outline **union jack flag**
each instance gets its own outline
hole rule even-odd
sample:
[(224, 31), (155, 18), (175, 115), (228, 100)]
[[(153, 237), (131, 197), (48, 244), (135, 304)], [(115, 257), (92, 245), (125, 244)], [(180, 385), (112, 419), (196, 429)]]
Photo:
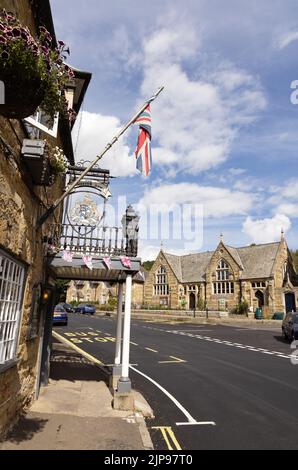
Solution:
[(135, 124), (139, 124), (140, 128), (139, 130), (138, 141), (137, 146), (135, 151), (136, 161), (136, 167), (143, 175), (148, 176), (150, 173), (152, 164), (151, 149), (151, 116), (150, 103), (148, 105), (141, 115), (135, 120)]

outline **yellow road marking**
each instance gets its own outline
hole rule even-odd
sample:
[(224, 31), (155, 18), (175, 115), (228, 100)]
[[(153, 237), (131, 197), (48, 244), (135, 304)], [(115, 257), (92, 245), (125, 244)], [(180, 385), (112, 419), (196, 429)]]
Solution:
[(68, 340), (64, 337), (57, 333), (58, 332), (53, 331), (52, 333), (55, 338), (61, 341), (70, 346), (81, 354), (86, 358), (95, 363), (100, 365), (104, 365), (105, 364), (93, 356), (89, 354), (80, 348), (76, 346), (70, 341)]
[[(152, 427), (152, 429), (156, 429), (160, 430), (165, 441), (169, 450), (182, 450), (182, 449), (176, 438), (174, 433), (171, 427), (162, 426), (158, 426), (156, 427)], [(170, 438), (171, 440), (173, 442), (170, 442)], [(172, 446), (173, 444), (174, 448)]]
[(151, 351), (155, 353), (158, 353), (158, 351), (147, 347), (145, 349), (149, 351)]
[(168, 356), (172, 359), (175, 359), (171, 361), (157, 361), (160, 363), (184, 363), (188, 361), (172, 356)]

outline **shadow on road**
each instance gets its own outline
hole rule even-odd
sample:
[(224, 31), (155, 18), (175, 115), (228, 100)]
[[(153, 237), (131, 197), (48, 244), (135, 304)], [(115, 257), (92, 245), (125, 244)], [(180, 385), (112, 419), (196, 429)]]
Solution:
[(273, 336), (273, 337), (275, 340), (284, 344), (290, 345), (291, 342), (290, 341), (285, 339), (284, 336), (280, 335), (281, 336)]
[(103, 381), (107, 383), (108, 379), (107, 374), (94, 364), (83, 357), (81, 355), (59, 343), (54, 343), (51, 354), (50, 371), (50, 379), (57, 380), (67, 380), (72, 382), (77, 381)]

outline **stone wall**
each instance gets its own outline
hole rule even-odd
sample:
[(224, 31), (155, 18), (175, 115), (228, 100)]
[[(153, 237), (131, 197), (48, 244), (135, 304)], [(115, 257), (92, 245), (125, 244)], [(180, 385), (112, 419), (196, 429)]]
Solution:
[[(229, 311), (239, 303), (241, 295), (239, 278), (240, 274), (240, 268), (234, 259), (227, 250), (221, 242), (215, 251), (208, 266), (206, 272), (206, 300), (208, 308), (214, 310), (219, 310), (219, 299), (225, 299), (226, 307)], [(232, 282), (234, 282), (234, 294), (227, 294), (213, 295), (213, 283), (216, 279), (215, 274), (218, 264), (221, 259), (223, 259), (229, 264), (232, 274), (230, 280)]]
[[(161, 251), (158, 256), (153, 265), (149, 273), (144, 285), (144, 304), (152, 305), (156, 306), (160, 305), (160, 297), (168, 297), (168, 305), (172, 308), (179, 308), (179, 284), (177, 278), (173, 272), (165, 257)], [(168, 278), (168, 282), (171, 293), (169, 296), (154, 296), (154, 286), (156, 277), (156, 273), (160, 266), (164, 266), (166, 270)]]
[[(44, 260), (43, 236), (46, 232), (44, 226), (41, 230), (36, 228), (37, 219), (44, 209), (44, 204), (49, 204), (61, 195), (64, 184), (63, 178), (61, 176), (52, 187), (43, 189), (33, 186), (28, 170), (22, 161), (21, 154), (22, 140), (27, 137), (20, 122), (0, 117), (0, 135), (12, 150), (12, 154), (6, 155), (5, 146), (0, 145), (0, 246), (5, 252), (21, 262), (26, 268), (26, 276), (17, 354), (18, 364), (2, 372), (0, 367), (0, 434), (4, 432), (22, 410), (31, 403), (35, 395), (36, 375), (38, 360), (40, 338), (27, 341), (29, 319), (32, 297), (32, 289), (35, 284), (46, 282), (46, 272)], [(0, 0), (0, 7), (17, 13), (22, 23), (28, 25), (34, 33), (34, 23), (29, 1), (25, 0), (10, 1)], [(47, 139), (61, 146), (61, 140)], [(58, 221), (62, 213), (58, 211), (55, 215)], [(55, 221), (49, 218), (49, 223)]]

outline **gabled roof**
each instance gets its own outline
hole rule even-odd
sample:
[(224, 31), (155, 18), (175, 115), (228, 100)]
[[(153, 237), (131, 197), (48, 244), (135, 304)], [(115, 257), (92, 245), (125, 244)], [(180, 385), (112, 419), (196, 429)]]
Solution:
[(180, 282), (183, 282), (181, 281), (182, 277), (181, 264), (180, 256), (174, 255), (168, 253), (162, 252), (166, 260), (167, 260), (171, 267), (175, 275)]
[(243, 265), (237, 249), (237, 248), (232, 247), (230, 246), (224, 245), (227, 250), (235, 261), (238, 264), (241, 269), (244, 269), (244, 267)]
[(213, 252), (205, 252), (196, 254), (186, 255), (181, 257), (182, 275), (182, 282), (196, 282), (205, 280), (205, 275), (206, 269), (211, 259)]
[[(239, 266), (239, 268), (242, 272), (241, 279), (248, 279), (268, 278), (272, 276), (274, 264), (280, 244), (280, 242), (272, 243), (236, 248), (224, 245), (227, 250)], [(179, 256), (162, 252), (165, 258), (171, 267), (179, 282), (184, 283), (201, 282), (205, 280), (205, 275), (207, 267), (214, 253), (210, 251), (201, 253)]]
[(280, 242), (272, 243), (258, 245), (250, 245), (252, 246), (238, 248), (237, 251), (244, 267), (242, 274), (242, 279), (264, 278), (272, 276), (273, 267), (277, 254)]

